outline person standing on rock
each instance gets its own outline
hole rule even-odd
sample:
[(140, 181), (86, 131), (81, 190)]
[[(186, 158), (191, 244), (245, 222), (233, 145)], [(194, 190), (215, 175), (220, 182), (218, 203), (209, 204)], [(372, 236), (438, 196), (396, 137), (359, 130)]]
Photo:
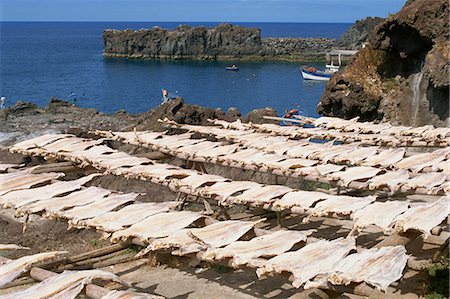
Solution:
[(6, 99), (3, 95), (0, 99), (0, 109), (4, 109)]

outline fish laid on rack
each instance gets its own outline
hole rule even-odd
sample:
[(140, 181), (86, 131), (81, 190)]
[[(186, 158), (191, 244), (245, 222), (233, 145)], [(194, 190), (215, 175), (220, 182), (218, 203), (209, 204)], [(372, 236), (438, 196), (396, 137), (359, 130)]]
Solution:
[[(10, 260), (0, 264), (0, 288), (12, 281), (20, 275), (25, 272), (29, 271), (33, 265), (37, 263), (55, 258), (67, 253), (68, 252), (62, 251), (55, 251), (53, 252), (48, 252), (25, 256), (15, 260)], [(10, 297), (13, 298), (24, 298), (22, 297)]]

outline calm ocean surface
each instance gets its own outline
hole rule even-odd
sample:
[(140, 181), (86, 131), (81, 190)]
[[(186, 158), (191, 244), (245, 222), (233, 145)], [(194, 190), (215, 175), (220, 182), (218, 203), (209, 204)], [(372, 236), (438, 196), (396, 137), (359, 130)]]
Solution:
[[(131, 29), (150, 28), (155, 25), (167, 28), (175, 28), (179, 23), (42, 23), (30, 23), (0, 22), (0, 93), (7, 98), (7, 104), (11, 105), (18, 100), (30, 101), (39, 105), (46, 105), (51, 96), (68, 99), (75, 97), (79, 106), (94, 108), (106, 113), (112, 113), (120, 109), (124, 109), (131, 113), (143, 112), (159, 104), (161, 100), (161, 88), (165, 88), (183, 97), (186, 102), (214, 108), (220, 108), (225, 111), (230, 107), (236, 107), (244, 114), (255, 108), (274, 107), (281, 115), (284, 110), (300, 104), (303, 114), (315, 116), (315, 108), (327, 83), (303, 81), (299, 68), (302, 63), (274, 62), (239, 62), (240, 71), (236, 72), (225, 71), (225, 67), (232, 62), (154, 61), (134, 61), (122, 59), (105, 59), (102, 55), (103, 44), (102, 31), (109, 28), (120, 29)], [(337, 38), (349, 28), (352, 24), (284, 23), (235, 23), (243, 26), (261, 28), (263, 37), (326, 37)], [(183, 23), (194, 26), (201, 25), (214, 26), (218, 23)], [(313, 66), (322, 67), (320, 63), (308, 63)]]

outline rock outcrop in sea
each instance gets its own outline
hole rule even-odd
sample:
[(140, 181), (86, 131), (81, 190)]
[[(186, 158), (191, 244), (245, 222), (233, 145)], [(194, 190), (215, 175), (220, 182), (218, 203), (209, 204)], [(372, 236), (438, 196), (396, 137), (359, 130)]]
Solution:
[(359, 51), (352, 63), (341, 72), (334, 75), (329, 82), (318, 106), (318, 112), (324, 115), (340, 117), (349, 119), (358, 116), (363, 120), (385, 120), (396, 124), (420, 126), (426, 124), (433, 124), (437, 126), (449, 126), (449, 58), (450, 60), (448, 23), (449, 17), (449, 4), (447, 0), (417, 0), (409, 2), (396, 14), (391, 16), (376, 27), (369, 37), (369, 45)]
[(265, 59), (292, 60), (312, 60), (323, 59), (326, 52), (332, 49), (335, 40), (327, 38), (262, 38), (260, 28), (248, 28), (227, 24), (222, 24), (213, 28), (201, 27), (191, 27), (182, 25), (173, 30), (168, 30), (158, 27), (150, 29), (132, 30), (105, 30), (103, 34), (104, 44), (104, 56), (135, 59), (168, 59), (172, 60), (183, 59), (208, 60), (261, 60)]

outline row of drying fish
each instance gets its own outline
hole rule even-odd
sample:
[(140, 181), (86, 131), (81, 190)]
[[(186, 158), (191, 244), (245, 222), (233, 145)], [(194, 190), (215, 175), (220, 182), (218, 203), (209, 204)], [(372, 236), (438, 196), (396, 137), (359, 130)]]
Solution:
[[(72, 158), (77, 157), (74, 161), (108, 169), (109, 173), (135, 179), (141, 179), (168, 186), (171, 190), (201, 197), (217, 200), (220, 205), (226, 206), (240, 204), (262, 207), (277, 211), (286, 210), (311, 216), (342, 215), (360, 215), (355, 222), (355, 229), (359, 230), (369, 225), (376, 225), (386, 232), (404, 230), (411, 228), (423, 231), (427, 236), (433, 227), (440, 224), (448, 215), (446, 207), (449, 197), (444, 197), (438, 201), (423, 205), (410, 204), (409, 202), (395, 202), (375, 203), (376, 196), (359, 197), (332, 195), (321, 192), (301, 191), (278, 185), (265, 185), (253, 182), (241, 181), (232, 181), (220, 176), (204, 174), (194, 170), (187, 170), (167, 164), (155, 164), (144, 158), (145, 165), (142, 165), (142, 158), (137, 158), (121, 153), (123, 158), (116, 162), (113, 157), (117, 152), (108, 147), (101, 146), (105, 151), (98, 151), (95, 146), (89, 150), (77, 152), (80, 156), (75, 155), (70, 152), (70, 148), (66, 146), (64, 151), (60, 152), (58, 157)], [(46, 206), (33, 201), (74, 190), (97, 175), (96, 174), (74, 181), (59, 182), (53, 187), (49, 185), (29, 190), (19, 190), (30, 187), (29, 181), (32, 177), (35, 182), (37, 175), (30, 174), (28, 169), (10, 174), (0, 174), (3, 183), (0, 188), (5, 194), (0, 199), (0, 204), (15, 207), (19, 213), (31, 213), (40, 211)], [(56, 214), (61, 205), (74, 200), (84, 203), (80, 194), (71, 195), (67, 200), (56, 202), (56, 208), (46, 212)], [(118, 205), (134, 200), (135, 196), (114, 195)], [(431, 213), (435, 217), (428, 217), (418, 225), (416, 220)], [(76, 226), (80, 225), (79, 221), (84, 219), (76, 218), (70, 221), (71, 225)], [(97, 210), (92, 208), (86, 208), (86, 216)], [(103, 207), (107, 209), (110, 205), (107, 201), (103, 201)], [(59, 174), (42, 174), (43, 177), (51, 176), (55, 177)], [(46, 145), (38, 147), (39, 151), (45, 151)], [(70, 210), (64, 212), (63, 216), (71, 215)], [(79, 143), (90, 142), (77, 138)], [(101, 193), (97, 190), (92, 190), (92, 193)], [(58, 135), (52, 135), (53, 140)], [(79, 148), (77, 142), (74, 147)], [(376, 208), (371, 207), (376, 204)]]
[[(396, 146), (420, 146), (445, 147), (450, 145), (450, 136), (448, 136), (448, 128), (441, 128), (431, 129), (424, 131), (419, 136), (415, 133), (421, 129), (413, 128), (409, 131), (404, 132), (402, 128), (394, 127), (386, 130), (382, 130), (377, 133), (368, 133), (372, 131), (372, 125), (368, 125), (365, 129), (358, 132), (347, 132), (334, 129), (327, 129), (322, 127), (310, 128), (306, 128), (298, 126), (281, 126), (273, 124), (264, 124), (242, 123), (240, 121), (230, 122), (215, 119), (210, 121), (214, 124), (225, 128), (244, 131), (247, 130), (253, 130), (257, 132), (273, 134), (279, 136), (287, 136), (293, 138), (302, 138), (323, 139), (334, 140), (345, 143), (360, 142), (366, 144), (398, 147)], [(427, 132), (430, 134), (425, 134)]]
[[(56, 274), (28, 288), (21, 290), (0, 295), (0, 299), (30, 298), (34, 299), (55, 298), (74, 299), (82, 292), (86, 285), (90, 284), (94, 280), (115, 281), (121, 284), (130, 287), (127, 283), (114, 274), (109, 272), (97, 270), (86, 270), (84, 271), (65, 271), (60, 274)], [(29, 271), (33, 266), (42, 262), (48, 262), (68, 252), (56, 252), (46, 252), (22, 257), (15, 260), (8, 260), (0, 264), (0, 288), (4, 287), (22, 274)], [(131, 290), (123, 291), (112, 290), (101, 298), (108, 299), (128, 299), (135, 298), (162, 299), (162, 297), (144, 293), (135, 292)]]
[[(352, 250), (356, 250), (355, 238), (341, 239), (330, 241), (322, 240), (317, 243), (308, 244), (296, 251), (289, 251), (296, 244), (305, 241), (315, 230), (297, 231), (284, 231), (257, 233), (254, 226), (263, 220), (253, 222), (232, 220), (215, 222), (211, 219), (198, 213), (186, 211), (172, 212), (168, 211), (167, 206), (161, 208), (161, 203), (131, 204), (119, 210), (115, 210), (114, 200), (110, 199), (113, 203), (101, 212), (87, 216), (86, 211), (97, 210), (96, 203), (103, 203), (109, 196), (97, 199), (92, 203), (85, 203), (93, 195), (86, 192), (90, 187), (64, 196), (38, 200), (21, 207), (23, 211), (36, 206), (37, 202), (46, 211), (45, 205), (55, 203), (61, 200), (67, 203), (59, 216), (67, 218), (74, 224), (80, 224), (84, 227), (93, 227), (107, 230), (114, 224), (113, 231), (109, 230), (113, 242), (138, 237), (142, 242), (149, 243), (148, 250), (173, 249), (173, 254), (182, 255), (200, 253), (202, 259), (211, 261), (229, 258), (234, 266), (244, 266), (257, 267), (259, 277), (269, 273), (290, 272), (295, 276), (294, 286), (299, 287), (318, 276), (329, 275), (328, 281), (338, 285), (344, 282), (366, 282), (384, 291), (388, 285), (400, 278), (407, 261), (406, 250), (393, 247), (368, 251), (362, 248), (356, 253), (348, 255)], [(24, 265), (31, 265), (30, 260), (26, 258), (0, 267), (0, 277), (5, 277), (5, 281), (10, 281), (28, 269)], [(358, 272), (374, 262), (377, 262), (379, 277), (365, 276)], [(392, 256), (402, 255), (401, 262), (392, 263)], [(344, 267), (349, 263), (356, 263), (362, 267)], [(117, 226), (118, 219), (126, 220), (121, 227)], [(40, 260), (60, 253), (39, 256)], [(38, 195), (41, 187), (31, 189)], [(152, 209), (153, 204), (153, 212), (145, 216), (141, 215)], [(334, 257), (323, 260), (323, 254), (326, 250), (326, 256)], [(336, 254), (336, 247), (341, 248), (341, 254)], [(316, 251), (317, 245), (322, 249), (319, 255)], [(346, 250), (342, 250), (342, 243), (347, 243)], [(387, 279), (384, 270), (392, 274)], [(285, 259), (289, 259), (290, 264), (286, 266)], [(68, 197), (79, 199), (67, 201)], [(17, 208), (13, 202), (9, 202), (11, 206)], [(136, 205), (137, 209), (129, 209)], [(84, 205), (79, 204), (84, 201)], [(144, 207), (139, 205), (149, 205)], [(247, 241), (243, 241), (244, 236)]]
[[(209, 126), (181, 125), (170, 122), (171, 125), (193, 132), (212, 135), (219, 139), (224, 139), (248, 147), (258, 149), (265, 152), (285, 156), (285, 158), (296, 159), (298, 158), (312, 160), (316, 160), (326, 163), (330, 163), (387, 168), (397, 170), (407, 170), (416, 173), (425, 171), (432, 172), (436, 172), (443, 171), (450, 175), (450, 149), (446, 148), (425, 153), (415, 154), (409, 157), (405, 157), (406, 148), (386, 149), (382, 149), (376, 146), (362, 146), (358, 143), (340, 145), (336, 145), (333, 141), (322, 143), (312, 142), (306, 139), (298, 140), (292, 140), (282, 136), (274, 136), (263, 133), (259, 133), (252, 131), (238, 131)], [(171, 143), (167, 143), (158, 138), (155, 143), (163, 146), (167, 146)], [(139, 135), (144, 132), (137, 132), (134, 137), (136, 141), (140, 141)], [(176, 143), (176, 137), (168, 136)], [(131, 138), (132, 136), (124, 134), (124, 138)], [(186, 139), (186, 137), (180, 135), (180, 139)], [(155, 141), (150, 139), (151, 143)]]
[[(450, 156), (450, 149), (443, 149), (424, 155), (417, 155), (417, 159), (406, 158), (395, 165), (410, 167), (414, 165), (417, 169), (432, 165), (436, 168), (447, 168), (445, 172), (429, 172), (422, 174), (414, 174), (406, 169), (390, 170), (369, 166), (361, 166), (347, 167), (343, 165), (331, 164), (320, 164), (315, 160), (285, 156), (281, 153), (270, 153), (253, 148), (244, 149), (239, 144), (232, 144), (224, 145), (220, 142), (214, 142), (203, 139), (191, 139), (191, 133), (170, 136), (157, 132), (115, 132), (95, 131), (97, 135), (114, 139), (129, 144), (143, 146), (187, 160), (210, 163), (263, 172), (268, 172), (278, 175), (294, 177), (301, 177), (307, 180), (320, 181), (357, 189), (378, 190), (387, 188), (391, 193), (404, 192), (424, 194), (438, 194), (450, 190), (449, 174), (450, 166), (444, 167), (444, 164), (449, 164), (446, 153)], [(319, 144), (314, 144), (310, 146), (289, 148), (297, 152), (303, 148), (309, 150), (312, 154), (320, 152), (324, 154), (334, 152)], [(389, 157), (390, 151), (387, 151), (379, 159), (384, 159), (386, 153)], [(263, 143), (270, 146), (270, 143), (260, 138)], [(393, 155), (386, 161), (392, 161)], [(316, 148), (316, 152), (311, 150)]]
[(304, 121), (304, 123), (327, 129), (333, 129), (345, 132), (354, 132), (364, 134), (377, 134), (401, 136), (410, 136), (426, 138), (443, 138), (450, 137), (450, 128), (446, 127), (442, 127), (436, 128), (432, 125), (426, 125), (418, 127), (404, 126), (394, 126), (389, 123), (380, 123), (376, 124), (372, 122), (358, 122), (359, 117), (348, 120), (334, 117), (329, 117), (309, 118), (301, 117), (300, 120)]

